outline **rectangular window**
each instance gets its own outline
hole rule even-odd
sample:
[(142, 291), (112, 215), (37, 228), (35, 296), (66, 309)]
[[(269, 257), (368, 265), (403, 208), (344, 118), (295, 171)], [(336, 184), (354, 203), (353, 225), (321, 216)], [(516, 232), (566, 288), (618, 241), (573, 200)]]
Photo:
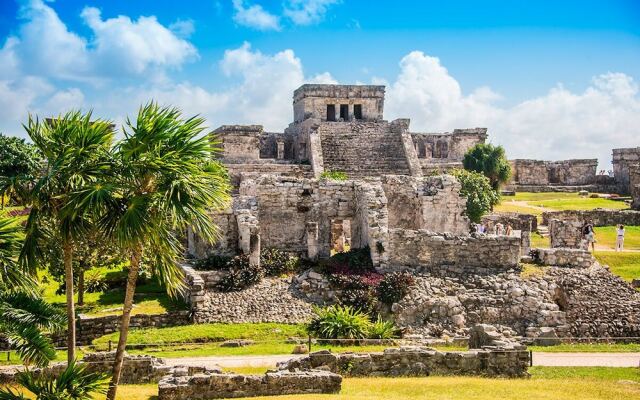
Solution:
[(327, 121), (335, 121), (336, 119), (336, 114), (335, 105), (331, 104), (327, 105)]
[(355, 105), (354, 106), (354, 118), (359, 120), (362, 119), (362, 105), (358, 104), (357, 104)]
[(340, 107), (340, 118), (344, 121), (348, 121), (349, 117), (348, 112), (348, 105), (346, 104), (341, 104)]

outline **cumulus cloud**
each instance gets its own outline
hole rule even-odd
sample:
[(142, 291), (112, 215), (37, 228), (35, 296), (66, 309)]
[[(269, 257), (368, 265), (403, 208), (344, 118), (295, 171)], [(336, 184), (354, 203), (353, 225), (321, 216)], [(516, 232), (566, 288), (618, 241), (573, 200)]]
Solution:
[(184, 20), (179, 19), (169, 25), (169, 29), (179, 37), (183, 38), (187, 38), (191, 36), (195, 31), (195, 25), (194, 21), (190, 19)]
[(387, 86), (386, 109), (387, 118), (410, 117), (412, 131), (449, 131), (455, 128), (484, 126), (489, 128), (490, 139), (493, 143), (504, 144), (510, 158), (564, 159), (569, 158), (598, 158), (603, 166), (611, 161), (611, 147), (636, 146), (640, 144), (636, 133), (628, 128), (640, 125), (640, 100), (638, 84), (633, 78), (622, 73), (607, 73), (594, 77), (590, 86), (581, 93), (574, 93), (559, 85), (549, 90), (545, 95), (524, 101), (511, 107), (500, 107), (495, 102), (501, 97), (486, 86), (465, 94), (456, 79), (450, 75), (439, 59), (414, 50), (400, 61), (400, 73), (396, 80)]
[(277, 31), (281, 29), (279, 17), (266, 11), (260, 4), (246, 5), (244, 0), (233, 0), (233, 5), (235, 12), (233, 19), (237, 24), (260, 30), (275, 30)]
[(284, 11), (284, 15), (290, 19), (295, 25), (308, 25), (320, 22), (324, 18), (329, 7), (339, 2), (341, 0), (290, 0), (285, 4)]
[(100, 11), (92, 7), (86, 7), (82, 12), (81, 16), (92, 32), (92, 38), (86, 38), (70, 31), (54, 10), (41, 0), (31, 0), (22, 4), (19, 17), (24, 21), (16, 35), (8, 38), (0, 51), (0, 70), (4, 76), (13, 77), (19, 74), (74, 81), (98, 82), (112, 78), (151, 76), (162, 73), (167, 68), (178, 68), (186, 62), (197, 58), (197, 51), (192, 44), (176, 35), (173, 31), (159, 23), (155, 17), (141, 17), (135, 21), (125, 16), (107, 19), (102, 19)]

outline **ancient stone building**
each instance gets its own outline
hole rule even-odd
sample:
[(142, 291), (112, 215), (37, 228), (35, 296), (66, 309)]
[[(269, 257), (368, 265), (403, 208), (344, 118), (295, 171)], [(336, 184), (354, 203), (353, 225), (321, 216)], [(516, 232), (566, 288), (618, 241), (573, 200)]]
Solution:
[(612, 154), (612, 162), (614, 175), (617, 183), (619, 183), (621, 190), (625, 191), (629, 188), (630, 180), (630, 168), (631, 166), (640, 164), (640, 147), (633, 148), (623, 148), (613, 149)]
[(548, 161), (521, 159), (511, 160), (512, 171), (511, 184), (526, 188), (528, 186), (579, 186), (592, 185), (596, 184), (596, 177), (598, 163), (598, 159), (584, 159), (553, 161)]
[[(207, 253), (231, 254), (244, 253), (257, 256), (260, 248), (273, 247), (297, 253), (309, 258), (326, 257), (347, 232), (351, 248), (392, 249), (395, 241), (404, 236), (393, 229), (468, 235), (469, 221), (464, 215), (465, 199), (459, 196), (459, 184), (450, 176), (433, 177), (433, 172), (461, 166), (463, 155), (473, 145), (484, 142), (487, 137), (485, 128), (456, 129), (451, 133), (414, 133), (409, 131), (410, 119), (383, 120), (385, 86), (351, 85), (302, 85), (293, 94), (293, 122), (282, 132), (265, 132), (260, 125), (226, 125), (215, 129), (213, 138), (221, 143), (222, 152), (216, 155), (228, 168), (234, 189), (233, 203), (225, 210), (211, 215), (223, 233), (223, 237), (214, 247), (204, 246), (195, 235), (190, 234), (190, 252), (200, 257)], [(371, 251), (376, 265), (386, 265), (393, 251)], [(323, 178), (323, 172), (344, 172), (348, 179), (338, 182)]]

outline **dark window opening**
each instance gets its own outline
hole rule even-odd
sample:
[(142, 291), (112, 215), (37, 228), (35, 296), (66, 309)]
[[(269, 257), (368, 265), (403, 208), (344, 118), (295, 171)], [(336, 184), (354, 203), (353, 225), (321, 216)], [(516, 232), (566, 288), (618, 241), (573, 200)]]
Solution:
[(327, 121), (336, 121), (336, 114), (335, 105), (331, 104), (329, 105), (327, 105)]
[(348, 105), (346, 104), (341, 104), (340, 107), (340, 118), (344, 121), (348, 121)]
[(355, 105), (354, 106), (354, 118), (359, 120), (362, 119), (362, 105), (358, 104), (357, 104)]

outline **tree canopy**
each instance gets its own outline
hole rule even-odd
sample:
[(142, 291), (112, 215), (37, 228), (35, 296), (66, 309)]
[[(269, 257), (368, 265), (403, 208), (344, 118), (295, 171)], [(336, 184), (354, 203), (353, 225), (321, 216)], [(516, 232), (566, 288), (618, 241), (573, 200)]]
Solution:
[(9, 177), (20, 175), (32, 175), (38, 172), (41, 161), (41, 157), (35, 145), (27, 143), (24, 139), (10, 136), (6, 136), (0, 133), (0, 176)]
[(508, 181), (511, 175), (511, 167), (506, 157), (505, 151), (502, 146), (495, 146), (491, 144), (486, 144), (482, 143), (476, 145), (465, 154), (463, 161), (463, 165), (466, 170), (477, 172), (482, 174), (488, 178), (493, 189), (497, 191), (502, 185)]

